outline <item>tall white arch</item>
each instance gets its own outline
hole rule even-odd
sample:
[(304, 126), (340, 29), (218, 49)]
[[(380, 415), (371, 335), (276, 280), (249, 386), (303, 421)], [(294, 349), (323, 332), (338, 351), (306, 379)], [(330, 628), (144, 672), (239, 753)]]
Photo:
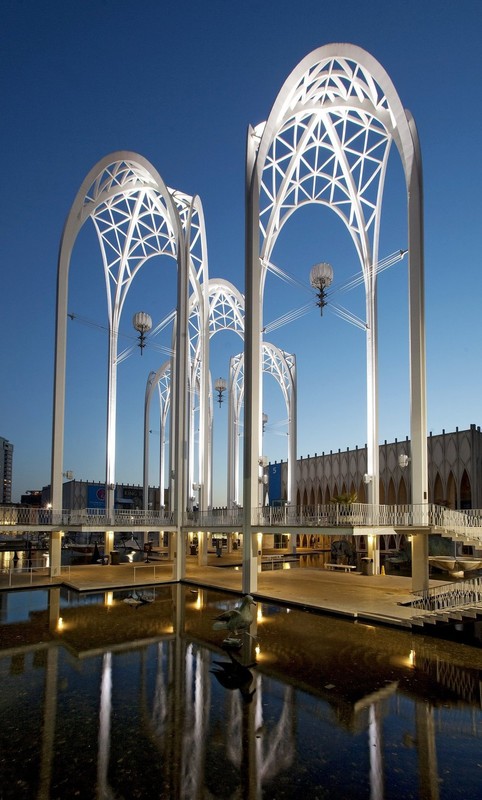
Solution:
[(106, 450), (106, 513), (112, 519), (114, 500), (115, 472), (115, 439), (117, 352), (119, 322), (127, 293), (136, 274), (146, 261), (154, 255), (168, 255), (177, 261), (177, 292), (178, 326), (176, 340), (176, 366), (175, 391), (177, 412), (175, 521), (180, 529), (182, 518), (182, 489), (185, 479), (186, 400), (187, 348), (187, 305), (189, 278), (196, 292), (200, 282), (197, 273), (188, 267), (188, 252), (179, 210), (183, 205), (182, 198), (175, 198), (153, 166), (143, 156), (127, 151), (119, 151), (103, 158), (92, 168), (81, 185), (66, 221), (61, 240), (58, 266), (52, 462), (52, 502), (54, 509), (62, 508), (62, 481), (65, 403), (66, 329), (69, 270), (72, 250), (81, 227), (90, 218), (96, 228), (105, 276), (109, 330), (107, 421)]
[(168, 414), (170, 410), (171, 392), (171, 379), (172, 361), (168, 360), (162, 364), (156, 373), (151, 372), (148, 377), (145, 394), (144, 415), (144, 442), (143, 465), (143, 499), (144, 507), (147, 511), (148, 505), (149, 471), (149, 421), (151, 400), (153, 391), (157, 386), (159, 399), (159, 417), (160, 431), (159, 454), (159, 473), (160, 507), (164, 508), (164, 497), (166, 466), (166, 435)]
[[(262, 370), (264, 374), (271, 374), (280, 386), (285, 404), (288, 420), (287, 505), (295, 504), (296, 496), (296, 463), (297, 441), (297, 406), (296, 355), (287, 353), (270, 342), (262, 342)], [(241, 410), (245, 396), (244, 381), (244, 352), (230, 359), (229, 396), (228, 483), (228, 506), (235, 507), (239, 506), (240, 495), (238, 461), (239, 463), (239, 428), (241, 417)], [(257, 477), (262, 478), (263, 464), (257, 463)]]
[[(192, 491), (195, 459), (194, 434), (195, 396), (200, 398), (200, 444), (198, 454), (198, 471), (201, 486), (200, 507), (205, 511), (212, 503), (212, 462), (211, 447), (212, 425), (212, 389), (209, 371), (209, 339), (220, 330), (232, 330), (242, 337), (244, 333), (244, 298), (234, 285), (223, 279), (204, 280), (200, 291), (191, 295), (189, 302), (189, 403), (188, 407), (189, 417), (189, 460), (185, 502), (188, 503)], [(144, 422), (144, 503), (147, 501), (149, 446), (148, 437), (150, 408), (152, 393), (157, 385), (159, 389), (161, 429), (161, 442), (165, 442), (165, 434), (167, 415), (170, 410), (171, 431), (174, 414), (170, 397), (170, 385), (171, 367), (170, 362), (165, 362), (155, 374), (149, 375), (146, 386)], [(164, 448), (161, 447), (160, 466), (161, 494), (164, 486), (165, 466)], [(205, 315), (199, 302), (200, 295), (203, 299)], [(208, 275), (206, 266), (203, 275)]]
[[(425, 355), (423, 264), (422, 172), (417, 133), (411, 116), (404, 109), (388, 75), (378, 62), (361, 48), (347, 44), (331, 44), (313, 51), (300, 62), (283, 85), (266, 122), (248, 130), (246, 178), (246, 294), (245, 390), (251, 399), (245, 405), (244, 492), (245, 501), (244, 532), (251, 533), (251, 508), (259, 504), (256, 466), (260, 456), (261, 374), (261, 347), (263, 324), (263, 300), (266, 266), (280, 230), (295, 210), (306, 203), (319, 203), (331, 207), (344, 222), (357, 250), (364, 276), (367, 323), (367, 450), (370, 502), (378, 503), (379, 468), (378, 461), (378, 395), (376, 269), (383, 188), (390, 146), (393, 141), (399, 151), (405, 175), (408, 201), (410, 350), (412, 463), (414, 486), (413, 501), (416, 505), (427, 501)], [(257, 577), (254, 546), (244, 548), (243, 590), (250, 591), (256, 587)], [(414, 582), (419, 589), (429, 581), (423, 556), (426, 540), (419, 536)]]
[[(294, 502), (295, 492), (296, 446), (296, 356), (286, 353), (270, 343), (263, 343), (263, 372), (273, 375), (281, 388), (288, 416), (288, 502)], [(232, 330), (244, 339), (244, 297), (232, 283), (223, 279), (210, 279), (208, 293), (208, 318), (209, 339), (221, 330)], [(240, 499), (238, 466), (239, 458), (238, 431), (244, 394), (243, 387), (244, 375), (243, 371), (244, 355), (231, 358), (229, 387), (228, 452), (228, 506), (238, 505)], [(160, 479), (161, 505), (165, 476), (165, 436), (167, 415), (171, 407), (170, 398), (170, 380), (171, 368), (169, 360), (163, 364), (157, 372), (149, 374), (146, 386), (144, 422), (144, 503), (146, 507), (148, 490), (149, 435), (149, 418), (152, 393), (157, 385), (159, 391), (160, 411)], [(191, 356), (190, 379), (189, 434), (190, 442), (187, 493), (192, 491), (194, 468), (194, 395), (201, 396), (201, 365), (208, 360), (203, 353), (202, 339), (199, 335), (200, 323), (199, 303), (194, 293), (190, 298), (189, 309), (190, 350)], [(199, 461), (198, 467), (201, 486), (207, 488), (201, 500), (201, 510), (207, 510), (202, 501), (212, 506), (212, 385), (208, 375), (208, 442), (205, 459)], [(201, 441), (206, 438), (200, 433)]]

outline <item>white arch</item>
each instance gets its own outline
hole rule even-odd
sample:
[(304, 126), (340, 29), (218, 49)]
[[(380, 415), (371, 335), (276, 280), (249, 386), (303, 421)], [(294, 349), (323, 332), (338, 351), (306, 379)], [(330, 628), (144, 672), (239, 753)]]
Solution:
[[(368, 472), (371, 476), (369, 500), (378, 503), (378, 399), (376, 269), (383, 189), (390, 144), (394, 141), (400, 153), (406, 180), (408, 202), (410, 321), (411, 425), (416, 454), (413, 475), (418, 484), (413, 499), (416, 504), (427, 501), (425, 358), (423, 292), (422, 177), (417, 133), (412, 118), (403, 108), (391, 80), (378, 62), (361, 48), (346, 44), (331, 44), (313, 51), (300, 62), (285, 82), (265, 123), (249, 129), (247, 148), (247, 210), (245, 380), (251, 402), (245, 405), (245, 452), (244, 464), (245, 510), (244, 531), (250, 531), (250, 506), (258, 504), (255, 466), (259, 457), (261, 401), (260, 370), (262, 330), (262, 309), (266, 266), (280, 230), (292, 213), (304, 203), (322, 203), (333, 209), (343, 219), (357, 250), (364, 275), (367, 321), (367, 422)], [(256, 588), (257, 576), (251, 548), (245, 548), (244, 592)], [(425, 582), (425, 576), (419, 576), (415, 582)]]
[[(293, 504), (296, 498), (296, 467), (297, 433), (296, 384), (296, 356), (282, 350), (270, 342), (262, 342), (262, 367), (263, 373), (272, 375), (280, 386), (282, 392), (288, 418), (288, 456), (287, 501), (288, 505)], [(229, 391), (230, 399), (229, 409), (230, 413), (228, 449), (228, 506), (233, 507), (238, 506), (240, 497), (238, 468), (239, 456), (239, 439), (238, 432), (242, 406), (244, 398), (244, 353), (231, 357), (230, 366)], [(262, 465), (258, 464), (257, 475), (261, 478), (262, 470)]]
[(187, 302), (189, 277), (196, 291), (199, 281), (196, 273), (188, 275), (183, 231), (178, 209), (182, 204), (166, 186), (154, 167), (143, 157), (129, 151), (120, 151), (103, 157), (90, 171), (81, 185), (66, 221), (61, 240), (58, 268), (52, 463), (52, 503), (54, 508), (61, 509), (65, 399), (66, 329), (69, 269), (72, 250), (82, 225), (90, 217), (96, 229), (105, 273), (109, 330), (109, 339), (106, 462), (106, 513), (112, 515), (114, 502), (117, 341), (120, 317), (127, 293), (137, 272), (150, 257), (156, 255), (169, 255), (177, 261), (178, 271), (177, 285), (178, 329), (176, 341), (176, 368), (175, 391), (178, 411), (175, 461), (177, 474), (175, 507), (176, 523), (180, 528), (182, 509), (182, 485), (185, 468), (185, 400), (187, 357)]
[[(296, 492), (294, 487), (296, 459), (296, 358), (269, 343), (263, 343), (264, 356), (263, 371), (274, 375), (282, 391), (288, 416), (288, 487), (289, 503)], [(244, 297), (233, 284), (223, 279), (210, 279), (208, 295), (209, 319), (209, 339), (221, 330), (231, 330), (244, 337)], [(162, 496), (165, 473), (165, 434), (167, 415), (171, 407), (170, 398), (170, 362), (165, 362), (157, 372), (149, 375), (146, 387), (144, 427), (144, 504), (148, 502), (149, 416), (152, 393), (157, 384), (159, 390), (160, 408), (160, 490)], [(243, 356), (231, 358), (231, 364), (236, 364), (233, 391), (230, 391), (228, 430), (228, 505), (239, 504), (239, 487), (238, 462), (239, 445), (237, 433), (244, 393), (239, 390), (238, 382), (243, 380)], [(190, 380), (190, 452), (186, 503), (193, 487), (194, 460), (193, 433), (194, 429), (194, 394), (201, 396), (200, 367), (206, 360), (202, 353), (202, 340), (199, 335), (200, 317), (197, 296), (192, 294), (189, 305), (189, 322), (191, 359)], [(205, 466), (199, 460), (199, 474), (202, 487), (206, 486), (205, 501), (212, 506), (212, 463), (211, 452), (213, 412), (212, 407), (212, 386), (209, 378), (208, 423), (208, 445)], [(232, 380), (232, 366), (230, 366), (230, 387)], [(207, 506), (200, 505), (204, 511)]]

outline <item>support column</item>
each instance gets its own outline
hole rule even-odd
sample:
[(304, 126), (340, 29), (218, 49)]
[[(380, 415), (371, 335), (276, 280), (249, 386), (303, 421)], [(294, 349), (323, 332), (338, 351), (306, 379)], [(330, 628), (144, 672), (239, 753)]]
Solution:
[(173, 558), (174, 562), (173, 567), (173, 579), (176, 581), (180, 581), (185, 577), (186, 569), (186, 539), (181, 527), (176, 532), (172, 534), (173, 546)]
[(49, 551), (50, 577), (59, 577), (61, 574), (61, 544), (63, 532), (59, 530), (50, 532)]
[(379, 541), (379, 537), (372, 534), (367, 534), (367, 556), (372, 559), (373, 565), (373, 574), (377, 576), (380, 572), (380, 564)]
[[(412, 503), (414, 507), (427, 506), (428, 502), (427, 427), (426, 392), (426, 357), (425, 334), (423, 214), (423, 187), (422, 166), (418, 135), (413, 119), (407, 114), (413, 146), (413, 157), (407, 177), (408, 199), (409, 286), (410, 365), (411, 419), (411, 465)], [(426, 536), (415, 535), (412, 544), (412, 591), (427, 589), (429, 584), (428, 549), (428, 540)]]
[(257, 589), (257, 539), (252, 534), (252, 510), (259, 507), (259, 460), (260, 450), (261, 356), (260, 336), (262, 315), (260, 294), (261, 284), (261, 269), (259, 255), (259, 187), (256, 165), (257, 153), (253, 129), (249, 126), (247, 138), (246, 167), (246, 251), (245, 278), (246, 293), (245, 308), (244, 373), (244, 449), (243, 472), (243, 573), (242, 585), (244, 593), (254, 593)]
[(208, 562), (208, 532), (203, 530), (198, 532), (198, 566), (206, 566)]
[(429, 584), (428, 575), (428, 566), (429, 546), (428, 533), (424, 531), (413, 531), (412, 538), (412, 591), (419, 591), (427, 589)]
[(174, 404), (171, 401), (171, 417), (174, 405), (176, 410), (176, 422), (174, 430), (174, 472), (175, 476), (173, 509), (176, 528), (174, 556), (173, 580), (180, 581), (185, 577), (186, 547), (185, 537), (182, 527), (188, 494), (187, 490), (188, 476), (188, 433), (189, 415), (188, 411), (190, 407), (188, 385), (188, 351), (189, 345), (188, 320), (189, 263), (190, 259), (188, 243), (180, 235), (179, 239), (177, 299), (177, 318), (175, 356)]
[(104, 556), (110, 557), (110, 554), (114, 548), (114, 530), (104, 531)]

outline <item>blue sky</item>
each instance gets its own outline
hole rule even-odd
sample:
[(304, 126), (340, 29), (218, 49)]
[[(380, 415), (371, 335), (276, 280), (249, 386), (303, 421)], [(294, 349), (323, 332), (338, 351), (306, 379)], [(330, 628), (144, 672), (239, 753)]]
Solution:
[[(481, 0), (423, 0), (324, 3), (301, 0), (297, 3), (214, 0), (182, 4), (152, 0), (57, 0), (8, 0), (3, 4), (0, 61), (2, 109), (1, 143), (4, 156), (1, 219), (3, 366), (0, 434), (14, 443), (14, 496), (49, 483), (57, 255), (62, 226), (82, 180), (96, 161), (114, 150), (130, 149), (147, 157), (170, 186), (201, 197), (206, 217), (210, 276), (228, 278), (244, 292), (244, 156), (247, 125), (265, 120), (286, 77), (306, 53), (328, 42), (351, 42), (365, 48), (383, 65), (418, 126), (424, 163), (425, 209), (428, 424), (433, 433), (480, 424), (482, 318), (478, 309), (481, 295), (481, 138), (482, 134), (480, 37), (482, 14)], [(272, 333), (271, 341), (297, 356), (299, 377), (299, 456), (366, 443), (364, 335), (358, 329), (314, 308), (313, 313)], [(67, 426), (64, 467), (80, 479), (104, 479), (106, 351), (104, 283), (92, 230), (83, 230), (72, 261), (69, 311), (97, 324), (69, 323)], [(380, 276), (380, 441), (409, 435), (407, 292), (406, 261)], [(360, 270), (347, 233), (329, 210), (308, 209), (295, 216), (275, 247), (275, 262), (307, 284), (311, 264), (324, 259), (334, 264), (336, 288)], [(142, 481), (142, 417), (145, 379), (166, 357), (154, 346), (120, 365), (117, 481), (137, 483)], [(130, 297), (130, 309), (148, 311), (156, 324), (173, 306), (175, 294), (174, 264), (150, 264)], [(405, 200), (400, 164), (392, 153), (382, 221), (380, 257), (406, 246)], [(286, 458), (286, 415), (277, 392), (266, 386), (265, 410), (269, 418), (263, 449), (271, 460)], [(265, 321), (306, 303), (310, 295), (269, 278)], [(224, 503), (226, 403), (215, 415), (215, 502)], [(241, 342), (233, 333), (213, 339), (212, 374), (227, 376), (229, 355), (241, 351)], [(364, 317), (361, 289), (335, 295), (337, 303)], [(124, 314), (122, 333), (131, 337), (130, 313)], [(156, 420), (152, 421), (151, 453), (156, 450)]]

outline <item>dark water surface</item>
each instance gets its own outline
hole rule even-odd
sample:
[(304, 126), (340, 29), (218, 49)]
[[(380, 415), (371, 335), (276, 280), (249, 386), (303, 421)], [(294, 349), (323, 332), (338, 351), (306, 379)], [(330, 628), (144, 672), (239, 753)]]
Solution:
[(270, 604), (257, 604), (257, 618), (237, 651), (223, 649), (224, 632), (213, 630), (213, 617), (239, 602), (234, 595), (169, 584), (140, 590), (142, 603), (124, 591), (80, 595), (60, 589), (0, 593), (0, 800), (41, 798), (124, 799), (136, 798), (271, 799), (433, 798), (470, 800), (482, 796), (482, 653), (477, 648), (381, 627), (374, 627)]

